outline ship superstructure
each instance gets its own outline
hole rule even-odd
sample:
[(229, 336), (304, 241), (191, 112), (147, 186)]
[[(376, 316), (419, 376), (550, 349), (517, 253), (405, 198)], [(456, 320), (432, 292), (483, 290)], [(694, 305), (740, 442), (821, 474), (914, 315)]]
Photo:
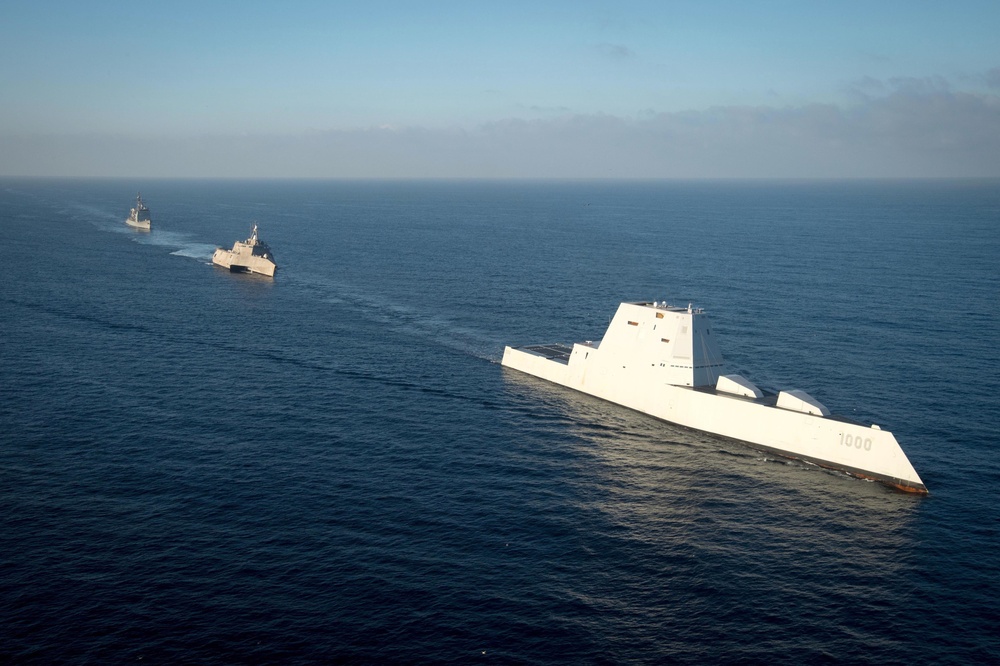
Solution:
[(708, 317), (701, 308), (671, 306), (657, 301), (622, 303), (601, 341), (504, 348), (503, 365), (680, 425), (744, 442), (756, 448), (879, 481), (904, 491), (926, 494), (927, 489), (892, 434), (876, 425), (866, 425), (833, 415), (817, 400), (802, 390), (785, 390), (768, 395), (743, 376), (726, 373), (724, 360)]
[(237, 241), (231, 251), (218, 247), (213, 256), (213, 263), (228, 269), (232, 272), (251, 273), (272, 277), (277, 268), (272, 252), (268, 245), (259, 239), (257, 223), (253, 223), (251, 236), (246, 241)]
[(150, 212), (141, 199), (141, 194), (137, 194), (136, 205), (130, 210), (130, 214), (126, 220), (126, 224), (139, 229), (151, 230), (151, 219)]

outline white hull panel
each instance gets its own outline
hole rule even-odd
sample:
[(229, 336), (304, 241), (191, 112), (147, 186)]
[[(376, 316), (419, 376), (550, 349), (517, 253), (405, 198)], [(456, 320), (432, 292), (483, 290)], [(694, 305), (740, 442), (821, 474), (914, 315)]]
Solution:
[(141, 221), (137, 221), (127, 218), (126, 220), (126, 224), (134, 228), (146, 230), (151, 230), (151, 223), (149, 220)]
[[(675, 424), (745, 442), (753, 446), (880, 481), (903, 490), (926, 493), (926, 488), (891, 432), (827, 416), (825, 408), (802, 391), (793, 391), (763, 398), (740, 396), (715, 390), (714, 384), (721, 372), (721, 359), (713, 340), (699, 340), (700, 330), (710, 337), (706, 322), (692, 322), (693, 318), (704, 314), (689, 310), (656, 308), (646, 304), (622, 304), (601, 343), (578, 343), (558, 354), (556, 347), (504, 348), (503, 365), (644, 413)], [(699, 369), (698, 344), (711, 346)], [(686, 359), (688, 378), (677, 375)], [(708, 371), (716, 376), (696, 378)], [(677, 350), (678, 343), (686, 343), (688, 348)], [(775, 403), (795, 406), (778, 408)]]
[(215, 251), (212, 262), (217, 265), (235, 272), (244, 272), (255, 273), (273, 278), (276, 267), (272, 261), (261, 257), (253, 256), (240, 256), (235, 254), (230, 250), (220, 248)]
[(218, 248), (213, 255), (213, 263), (228, 269), (232, 272), (253, 273), (273, 277), (277, 267), (269, 247), (258, 238), (256, 224), (254, 224), (251, 236), (245, 241), (237, 241), (234, 245), (232, 250)]

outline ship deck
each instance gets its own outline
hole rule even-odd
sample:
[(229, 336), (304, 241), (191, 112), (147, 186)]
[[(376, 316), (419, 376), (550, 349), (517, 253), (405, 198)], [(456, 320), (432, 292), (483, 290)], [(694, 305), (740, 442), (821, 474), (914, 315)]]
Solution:
[(562, 343), (532, 345), (517, 347), (516, 349), (534, 354), (556, 362), (568, 365), (569, 359), (572, 352), (572, 346)]
[[(764, 394), (762, 398), (754, 398), (738, 396), (729, 393), (718, 391), (715, 387), (707, 386), (701, 386), (697, 387), (690, 387), (690, 389), (698, 392), (751, 402), (771, 407), (777, 408), (778, 393), (767, 389), (761, 389)], [(840, 414), (832, 413), (820, 418), (824, 418), (853, 425), (866, 427), (870, 427), (870, 424)]]
[[(568, 365), (574, 346), (563, 343), (551, 343), (547, 344), (528, 345), (514, 348), (532, 354), (563, 364)], [(771, 407), (776, 407), (778, 395), (776, 391), (763, 390), (764, 396), (756, 399), (738, 396), (729, 393), (717, 391), (714, 386), (701, 386), (697, 387), (684, 387), (696, 391), (733, 399), (744, 400)], [(869, 425), (862, 422), (839, 414), (829, 414), (826, 418), (850, 424), (866, 426)], [(593, 347), (594, 345), (588, 341), (581, 344)]]
[(700, 386), (696, 387), (683, 387), (697, 392), (759, 404), (773, 407), (776, 406), (778, 396), (776, 392), (765, 390), (761, 391), (765, 394), (760, 398), (755, 398), (747, 396), (742, 396), (722, 391), (718, 391), (714, 386)]

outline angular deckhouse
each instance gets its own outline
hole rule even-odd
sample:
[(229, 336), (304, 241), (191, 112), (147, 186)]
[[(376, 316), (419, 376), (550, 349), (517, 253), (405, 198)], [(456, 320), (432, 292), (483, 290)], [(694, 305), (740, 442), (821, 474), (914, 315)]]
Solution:
[(258, 229), (256, 223), (252, 227), (251, 237), (244, 241), (237, 241), (231, 251), (218, 247), (213, 255), (214, 264), (238, 273), (254, 273), (266, 276), (273, 277), (277, 268), (272, 251), (267, 244), (260, 240), (258, 236)]
[(744, 442), (758, 448), (882, 482), (905, 491), (927, 494), (926, 488), (892, 434), (875, 425), (867, 426), (831, 414), (827, 408), (803, 390), (789, 390), (767, 395), (746, 378), (725, 372), (724, 360), (706, 314), (699, 308), (677, 307), (658, 302), (622, 303), (601, 342), (505, 347), (502, 365), (613, 402), (673, 423)]

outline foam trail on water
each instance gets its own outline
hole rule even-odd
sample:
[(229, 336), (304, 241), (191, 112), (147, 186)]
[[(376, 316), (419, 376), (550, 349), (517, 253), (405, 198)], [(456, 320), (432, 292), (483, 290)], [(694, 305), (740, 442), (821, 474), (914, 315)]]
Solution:
[(217, 245), (204, 242), (187, 233), (158, 229), (155, 219), (151, 230), (134, 229), (125, 224), (125, 217), (89, 205), (78, 205), (74, 207), (82, 214), (73, 215), (74, 219), (85, 219), (102, 231), (127, 234), (138, 244), (170, 248), (174, 248), (170, 255), (210, 261)]
[[(355, 308), (365, 317), (411, 336), (418, 336), (474, 357), (491, 362), (499, 362), (497, 350), (503, 348), (502, 341), (494, 339), (482, 331), (469, 327), (467, 322), (444, 314), (423, 312), (408, 304), (402, 303), (382, 295), (368, 292), (356, 285), (304, 276), (290, 271), (283, 274), (282, 281), (314, 293), (316, 297), (325, 302), (348, 305)], [(217, 245), (203, 242), (189, 234), (159, 229), (155, 220), (150, 231), (137, 230), (126, 225), (124, 215), (118, 215), (92, 206), (78, 205), (77, 209), (82, 212), (80, 216), (104, 231), (130, 234), (135, 242), (145, 245), (173, 248), (172, 255), (210, 262)]]
[(93, 206), (78, 204), (73, 207), (79, 213), (69, 210), (65, 211), (72, 219), (76, 220), (83, 219), (89, 222), (102, 231), (110, 231), (120, 233), (135, 232), (136, 230), (126, 225), (127, 212), (119, 216), (106, 210), (101, 209)]
[(503, 342), (492, 338), (482, 331), (470, 327), (460, 319), (443, 314), (423, 312), (411, 305), (398, 302), (379, 294), (372, 294), (353, 284), (323, 280), (297, 275), (286, 274), (285, 282), (313, 292), (321, 301), (337, 304), (345, 304), (355, 308), (367, 319), (381, 323), (393, 330), (405, 331), (408, 336), (418, 336), (477, 358), (493, 362), (500, 360), (495, 350), (503, 348)]
[(213, 255), (216, 248), (216, 245), (206, 243), (190, 243), (169, 254), (173, 255), (208, 261), (211, 261)]

